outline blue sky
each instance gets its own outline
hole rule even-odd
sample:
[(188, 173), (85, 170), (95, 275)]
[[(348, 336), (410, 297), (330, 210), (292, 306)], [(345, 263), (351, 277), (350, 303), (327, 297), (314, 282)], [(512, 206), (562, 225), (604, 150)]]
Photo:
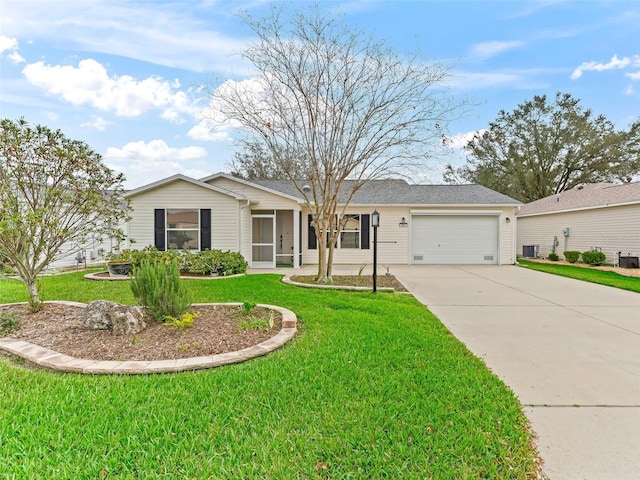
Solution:
[[(241, 8), (258, 17), (271, 3), (259, 0), (145, 1), (93, 0), (2, 0), (0, 7), (0, 116), (58, 127), (69, 137), (87, 142), (115, 170), (124, 172), (130, 189), (178, 172), (197, 178), (226, 169), (234, 154), (233, 129), (211, 129), (200, 120), (210, 106), (209, 92), (224, 79), (242, 80), (251, 77), (251, 66), (244, 63), (238, 54), (253, 37), (236, 14)], [(605, 116), (622, 130), (640, 117), (640, 2), (619, 0), (543, 1), (428, 1), (335, 0), (318, 2), (331, 14), (341, 14), (347, 23), (385, 41), (399, 52), (419, 52), (425, 60), (443, 62), (451, 67), (450, 95), (471, 101), (470, 113), (450, 124), (447, 132), (455, 145), (461, 145), (474, 132), (486, 128), (502, 109), (508, 111), (535, 95), (567, 92), (582, 100), (583, 106)], [(421, 179), (423, 183), (440, 183), (443, 162), (462, 163), (462, 156), (453, 151), (450, 158), (433, 159)], [(311, 4), (301, 1), (286, 3), (294, 7)]]

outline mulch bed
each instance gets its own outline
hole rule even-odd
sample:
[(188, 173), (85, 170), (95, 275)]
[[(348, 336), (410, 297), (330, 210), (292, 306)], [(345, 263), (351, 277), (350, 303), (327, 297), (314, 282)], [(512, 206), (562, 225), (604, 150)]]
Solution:
[[(110, 331), (85, 329), (80, 318), (83, 307), (49, 303), (40, 312), (30, 313), (26, 305), (0, 305), (0, 314), (14, 313), (20, 320), (18, 328), (7, 337), (22, 339), (73, 357), (94, 360), (165, 360), (206, 356), (234, 351), (255, 345), (272, 337), (281, 329), (282, 317), (280, 313), (266, 308), (256, 307), (247, 315), (241, 306), (193, 306), (190, 311), (199, 313), (192, 326), (184, 330), (177, 330), (170, 326), (158, 323), (153, 319), (148, 319), (146, 329), (136, 334), (128, 335), (113, 335)], [(273, 328), (241, 329), (241, 323), (250, 319), (268, 321), (273, 318)]]
[[(354, 286), (361, 287), (373, 288), (373, 280), (371, 275), (333, 275), (331, 283), (320, 283), (315, 281), (315, 275), (296, 275), (289, 278), (295, 282), (316, 285)], [(377, 277), (376, 284), (378, 288), (392, 288), (398, 292), (407, 292), (408, 290), (392, 275), (381, 275)]]

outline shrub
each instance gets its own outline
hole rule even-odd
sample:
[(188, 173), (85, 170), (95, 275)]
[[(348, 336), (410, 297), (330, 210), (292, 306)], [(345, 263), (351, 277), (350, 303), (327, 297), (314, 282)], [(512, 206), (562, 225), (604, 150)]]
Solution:
[(585, 264), (594, 265), (600, 265), (605, 262), (606, 257), (604, 253), (599, 251), (587, 251), (582, 253), (582, 259)]
[(559, 256), (554, 252), (550, 252), (548, 256), (548, 259), (552, 261), (557, 261), (559, 260)]
[(175, 261), (178, 265), (180, 272), (204, 275), (218, 274), (221, 275), (231, 275), (245, 273), (248, 267), (248, 263), (240, 253), (229, 251), (225, 252), (218, 250), (209, 250), (192, 252), (187, 250), (180, 251), (176, 250), (159, 251), (155, 246), (148, 246), (141, 250), (126, 250), (119, 253), (128, 255), (131, 259), (133, 269), (140, 267), (143, 262), (169, 264)]
[(199, 312), (195, 312), (193, 313), (189, 312), (185, 312), (178, 318), (170, 316), (167, 316), (163, 319), (165, 320), (165, 325), (172, 327), (178, 331), (183, 331), (193, 326), (194, 319), (199, 316)]
[(19, 324), (19, 320), (18, 316), (14, 313), (10, 312), (0, 312), (0, 338), (13, 333)]
[(177, 318), (182, 316), (190, 306), (189, 294), (184, 284), (180, 279), (180, 273), (177, 262), (173, 261), (168, 264), (160, 263), (152, 263), (145, 260), (133, 272), (134, 276), (131, 281), (131, 289), (134, 296), (139, 303), (146, 308), (157, 321), (164, 322), (166, 317), (172, 317)]
[(563, 254), (565, 258), (566, 261), (570, 263), (576, 263), (580, 256), (580, 252), (576, 251), (564, 251)]

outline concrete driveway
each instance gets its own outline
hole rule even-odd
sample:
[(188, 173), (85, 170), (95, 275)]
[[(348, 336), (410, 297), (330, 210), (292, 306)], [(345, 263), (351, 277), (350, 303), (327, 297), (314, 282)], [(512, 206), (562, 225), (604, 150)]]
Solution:
[(519, 398), (538, 438), (538, 447), (544, 462), (544, 472), (551, 479), (640, 479), (640, 294), (633, 293), (511, 266), (394, 266), (391, 271), (424, 304), (476, 355), (512, 389)]

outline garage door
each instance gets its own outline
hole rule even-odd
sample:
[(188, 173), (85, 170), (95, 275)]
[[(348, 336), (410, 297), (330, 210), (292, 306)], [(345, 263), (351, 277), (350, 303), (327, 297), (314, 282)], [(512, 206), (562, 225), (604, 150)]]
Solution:
[(411, 261), (415, 264), (498, 264), (498, 217), (485, 215), (413, 215), (411, 226), (411, 248), (412, 252)]

